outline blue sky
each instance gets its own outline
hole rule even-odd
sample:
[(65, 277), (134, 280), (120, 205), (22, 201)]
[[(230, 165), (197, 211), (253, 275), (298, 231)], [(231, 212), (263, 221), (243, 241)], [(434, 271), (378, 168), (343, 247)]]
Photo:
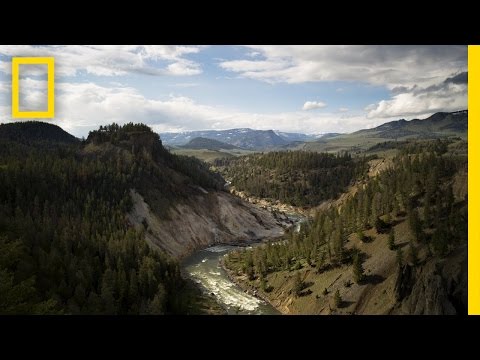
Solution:
[[(378, 125), (399, 118), (425, 117), (435, 112), (461, 110), (467, 107), (466, 83), (461, 75), (467, 71), (467, 46), (172, 46), (0, 46), (0, 122), (11, 122), (11, 56), (54, 56), (56, 64), (56, 117), (50, 121), (79, 136), (86, 136), (88, 131), (108, 123), (145, 122), (158, 132), (246, 127), (308, 133), (349, 132)], [(26, 107), (36, 107), (45, 102), (45, 80), (33, 71), (22, 71), (21, 98)]]

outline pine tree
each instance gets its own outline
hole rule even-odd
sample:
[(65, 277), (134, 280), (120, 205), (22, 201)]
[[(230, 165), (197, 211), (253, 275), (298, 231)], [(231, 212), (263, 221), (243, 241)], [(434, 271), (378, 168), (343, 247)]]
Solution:
[(391, 250), (395, 250), (395, 238), (394, 231), (393, 227), (390, 231), (388, 239), (388, 248)]
[(425, 227), (428, 228), (429, 228), (432, 222), (432, 215), (431, 206), (432, 198), (431, 200), (431, 195), (427, 190), (424, 201), (424, 217)]
[(396, 256), (397, 262), (400, 267), (403, 265), (403, 252), (401, 248), (399, 246), (396, 251)]
[(416, 209), (411, 209), (409, 212), (409, 223), (410, 229), (413, 235), (415, 240), (418, 242), (421, 238), (422, 226), (418, 213)]
[(343, 301), (340, 294), (339, 290), (338, 288), (335, 292), (334, 297), (334, 304), (336, 308), (340, 308), (342, 305)]
[(417, 266), (419, 261), (418, 256), (418, 251), (413, 242), (410, 242), (410, 256), (412, 263), (413, 266)]
[(164, 286), (160, 283), (159, 285), (156, 293), (152, 300), (148, 303), (147, 310), (148, 314), (154, 314), (159, 315), (164, 314), (165, 310), (166, 302), (166, 292)]
[(448, 238), (449, 236), (447, 226), (446, 226), (442, 224), (439, 229), (436, 230), (432, 237), (432, 241), (431, 242), (434, 250), (437, 255), (443, 256), (447, 254), (449, 245), (448, 242)]
[(262, 291), (266, 291), (267, 287), (265, 278), (263, 276), (260, 281), (260, 287)]
[(354, 255), (353, 262), (353, 272), (354, 280), (357, 284), (362, 282), (364, 280), (365, 274), (364, 276), (364, 271), (361, 259), (358, 253)]
[(335, 256), (337, 262), (342, 262), (344, 258), (345, 253), (344, 248), (344, 230), (343, 226), (344, 226), (342, 219), (338, 212), (335, 210), (331, 213), (335, 220), (333, 221), (334, 225), (333, 241), (333, 245)]
[(452, 184), (449, 184), (447, 187), (445, 196), (447, 213), (450, 214), (452, 211), (453, 205), (455, 201), (455, 200), (453, 192)]
[(298, 271), (295, 275), (294, 280), (293, 291), (296, 296), (299, 296), (304, 287), (304, 284), (302, 280), (299, 272)]

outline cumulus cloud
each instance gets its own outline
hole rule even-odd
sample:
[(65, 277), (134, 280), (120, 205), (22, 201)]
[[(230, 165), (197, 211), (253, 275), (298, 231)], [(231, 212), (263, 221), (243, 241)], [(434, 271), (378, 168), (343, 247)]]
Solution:
[(445, 82), (445, 83), (464, 84), (468, 84), (468, 74), (467, 72), (463, 72), (451, 77), (446, 79)]
[[(19, 106), (21, 111), (45, 111), (47, 107), (47, 81), (26, 77), (21, 77), (19, 80)], [(4, 105), (10, 104), (11, 98), (11, 83), (6, 81), (0, 81), (0, 93), (6, 94), (0, 98)], [(37, 71), (31, 71), (31, 73), (35, 73)]]
[(2, 81), (0, 81), (0, 93), (6, 93), (10, 92), (11, 87), (9, 83)]
[[(139, 73), (151, 75), (168, 75), (185, 76), (198, 74), (202, 72), (199, 64), (185, 57), (190, 54), (199, 52), (202, 47), (194, 46), (149, 45), (148, 46), (126, 45), (79, 46), (81, 45), (53, 46), (1, 45), (0, 50), (0, 55), (9, 56), (55, 56), (57, 75), (74, 76), (84, 72), (95, 75), (108, 76), (126, 75), (128, 73)], [(11, 73), (11, 67), (9, 63), (0, 60), (0, 72)]]
[[(221, 106), (213, 106), (201, 104), (185, 96), (172, 96), (162, 99), (147, 98), (134, 88), (123, 86), (114, 86), (106, 87), (90, 82), (88, 83), (58, 83), (56, 99), (56, 118), (51, 122), (59, 125), (76, 136), (86, 136), (90, 130), (96, 129), (100, 126), (114, 122), (121, 124), (132, 121), (146, 123), (158, 132), (209, 129), (225, 129), (245, 127), (260, 129), (277, 129), (281, 131), (296, 131), (308, 129), (309, 132), (349, 132), (376, 124), (375, 120), (369, 119), (362, 115), (341, 116), (333, 113), (307, 113), (303, 111), (271, 113), (251, 113)], [(8, 103), (0, 107), (0, 122), (11, 122), (11, 109)]]
[[(365, 108), (369, 119), (379, 118), (421, 116), (437, 111), (450, 111), (463, 109), (467, 107), (466, 85), (468, 80), (467, 67), (467, 46), (438, 45), (432, 46), (365, 46), (355, 45), (353, 46), (248, 46), (249, 50), (262, 54), (253, 59), (237, 59), (219, 62), (219, 66), (240, 76), (272, 83), (297, 83), (327, 81), (352, 81), (379, 86), (383, 86), (390, 90), (391, 98), (382, 100)], [(342, 92), (344, 88), (338, 88), (336, 92)]]
[(173, 87), (182, 88), (188, 88), (197, 87), (201, 85), (198, 83), (188, 82), (186, 83), (178, 83), (170, 85)]
[[(333, 132), (348, 132), (379, 125), (384, 122), (401, 118), (424, 117), (434, 112), (459, 110), (467, 108), (467, 80), (466, 46), (250, 46), (244, 58), (229, 60), (215, 59), (222, 68), (238, 76), (250, 78), (271, 83), (297, 83), (317, 81), (343, 81), (385, 86), (390, 92), (390, 97), (366, 106), (362, 112), (344, 107), (321, 112), (308, 110), (324, 108), (326, 104), (320, 101), (307, 101), (299, 111), (271, 113), (253, 113), (248, 110), (201, 104), (188, 97), (180, 96), (160, 97), (146, 96), (133, 86), (122, 85), (115, 76), (139, 74), (186, 76), (202, 72), (200, 64), (190, 59), (189, 55), (200, 52), (202, 47), (195, 46), (116, 46), (0, 46), (0, 75), (8, 79), (12, 67), (4, 56), (54, 56), (56, 60), (56, 72), (61, 80), (56, 83), (56, 117), (53, 121), (78, 136), (87, 135), (88, 131), (112, 122), (123, 123), (131, 121), (148, 123), (157, 132), (199, 129), (223, 129), (244, 127), (290, 131)], [(44, 83), (37, 78), (23, 76), (20, 88), (30, 89), (21, 96), (24, 106), (38, 106), (45, 102)], [(0, 121), (10, 121), (10, 96), (0, 96)], [(99, 84), (94, 82), (95, 77), (83, 76), (88, 74), (111, 76), (113, 81)], [(342, 83), (336, 92), (342, 97), (348, 95), (349, 83)], [(0, 94), (10, 93), (10, 85), (8, 81), (0, 81)], [(178, 82), (172, 86), (180, 89), (196, 85), (196, 83)], [(348, 102), (342, 98), (341, 105), (350, 106)], [(63, 76), (78, 76), (73, 81)], [(124, 80), (130, 85), (136, 82)]]
[(238, 73), (242, 76), (270, 82), (277, 82), (298, 83), (316, 81), (360, 81), (377, 85), (386, 85), (391, 88), (402, 85), (429, 85), (447, 77), (459, 71), (467, 71), (467, 46), (408, 46), (404, 45), (394, 46), (351, 45), (347, 46), (306, 46), (302, 45), (288, 46), (269, 46), (249, 46), (248, 48), (261, 54), (261, 58), (223, 61), (218, 64), (226, 70)]
[(302, 110), (306, 111), (323, 108), (327, 106), (327, 104), (321, 101), (306, 101), (303, 106), (302, 109)]
[(459, 76), (448, 78), (444, 81), (424, 88), (417, 86), (410, 89), (398, 89), (391, 99), (387, 100), (383, 100), (376, 104), (371, 104), (365, 108), (368, 118), (385, 118), (398, 117), (421, 116), (441, 111), (454, 111), (466, 109), (468, 107), (467, 94), (467, 85), (464, 79), (464, 75), (460, 74)]
[(20, 78), (19, 83), (19, 106), (21, 111), (46, 111), (47, 109), (48, 96), (47, 93), (47, 80), (38, 80), (30, 78)]

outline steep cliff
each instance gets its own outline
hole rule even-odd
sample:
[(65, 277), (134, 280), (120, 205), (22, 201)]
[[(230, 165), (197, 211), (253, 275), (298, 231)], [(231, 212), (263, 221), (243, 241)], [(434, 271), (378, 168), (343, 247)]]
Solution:
[(161, 217), (154, 213), (141, 195), (134, 190), (130, 190), (134, 205), (128, 217), (132, 224), (146, 229), (146, 238), (149, 243), (159, 247), (170, 255), (176, 258), (181, 258), (190, 254), (194, 251), (215, 244), (225, 243), (229, 244), (246, 243), (252, 241), (277, 237), (283, 235), (283, 229), (268, 211), (247, 203), (225, 192), (214, 191), (208, 192), (200, 187), (197, 194), (187, 201), (175, 205), (170, 208), (168, 218)]

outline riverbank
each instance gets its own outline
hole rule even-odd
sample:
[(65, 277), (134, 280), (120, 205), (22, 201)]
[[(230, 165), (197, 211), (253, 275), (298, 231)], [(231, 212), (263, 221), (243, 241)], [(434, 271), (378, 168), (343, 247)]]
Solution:
[[(230, 315), (240, 314), (245, 315), (249, 314), (253, 315), (258, 314), (266, 315), (275, 314), (279, 312), (267, 302), (245, 291), (229, 278), (227, 273), (221, 263), (224, 255), (230, 251), (238, 249), (238, 247), (227, 245), (218, 245), (196, 252), (182, 262), (182, 275), (192, 280), (204, 295), (204, 296), (216, 301), (218, 305), (225, 309), (226, 313)], [(255, 246), (255, 244), (250, 245)]]
[(224, 260), (222, 258), (220, 261), (220, 265), (227, 275), (228, 279), (242, 289), (246, 293), (259, 299), (267, 303), (278, 311), (280, 315), (284, 315), (288, 314), (284, 312), (273, 304), (266, 294), (264, 294), (262, 290), (255, 287), (249, 284), (245, 281), (242, 281), (238, 275), (234, 274), (234, 271), (225, 266)]
[(250, 195), (243, 191), (236, 190), (233, 185), (229, 190), (231, 194), (249, 203), (260, 207), (274, 214), (276, 213), (285, 215), (289, 213), (292, 214), (297, 214), (305, 217), (312, 216), (314, 213), (310, 207), (298, 207), (291, 205), (283, 203), (277, 200), (268, 200), (264, 198), (261, 198)]
[(223, 259), (226, 253), (242, 248), (256, 246), (270, 242), (282, 241), (284, 237), (284, 231), (296, 226), (301, 222), (305, 220), (304, 216), (298, 213), (280, 214), (281, 219), (272, 213), (283, 230), (281, 235), (261, 237), (251, 235), (250, 239), (226, 243), (217, 239), (211, 246), (195, 252), (182, 260), (182, 277), (190, 279), (209, 300), (216, 300), (219, 306), (225, 309), (227, 314), (273, 314), (278, 315), (283, 313), (272, 304), (265, 293), (241, 280), (225, 266)]

